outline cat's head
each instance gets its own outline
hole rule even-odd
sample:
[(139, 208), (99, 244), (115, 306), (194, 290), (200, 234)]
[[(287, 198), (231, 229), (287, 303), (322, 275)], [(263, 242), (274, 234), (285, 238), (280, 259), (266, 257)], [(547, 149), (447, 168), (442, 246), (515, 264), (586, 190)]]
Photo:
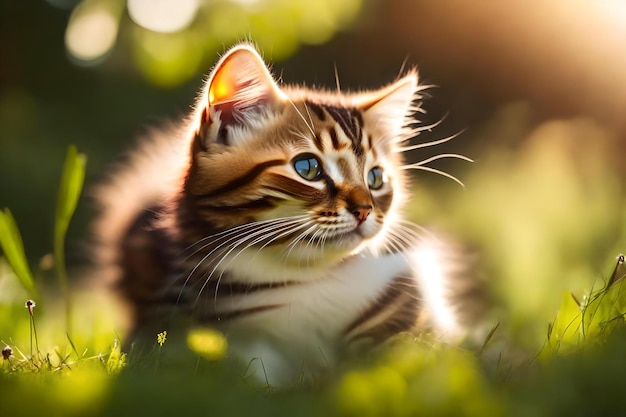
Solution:
[(401, 146), (413, 134), (410, 125), (418, 90), (417, 75), (414, 71), (381, 90), (359, 93), (327, 92), (294, 87), (278, 87), (257, 51), (246, 45), (240, 45), (230, 50), (218, 63), (208, 79), (204, 95), (198, 100), (190, 170), (185, 185), (185, 195), (199, 218), (222, 230), (238, 228), (240, 236), (249, 238), (243, 245), (277, 249), (289, 260), (322, 258), (328, 260), (342, 257), (367, 245), (376, 246), (384, 240), (386, 225), (396, 220), (405, 192), (406, 174), (402, 167)]

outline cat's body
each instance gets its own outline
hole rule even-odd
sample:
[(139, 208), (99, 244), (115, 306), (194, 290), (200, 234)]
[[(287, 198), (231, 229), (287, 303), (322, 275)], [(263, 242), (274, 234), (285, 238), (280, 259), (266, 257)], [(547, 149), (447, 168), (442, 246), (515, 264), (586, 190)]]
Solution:
[(452, 336), (460, 333), (459, 309), (450, 301), (461, 290), (450, 288), (463, 267), (455, 260), (456, 254), (430, 233), (414, 233), (401, 218), (401, 209), (407, 197), (407, 170), (402, 155), (415, 131), (410, 127), (419, 88), (415, 72), (378, 91), (358, 94), (330, 93), (290, 87), (278, 88), (257, 53), (247, 45), (233, 48), (216, 66), (190, 120), (181, 129), (163, 133), (147, 141), (99, 194), (105, 210), (98, 224), (101, 242), (100, 257), (105, 264), (119, 266), (112, 272), (125, 298), (131, 303), (137, 328), (153, 328), (174, 312), (187, 314), (200, 323), (216, 327), (227, 336), (230, 353), (245, 363), (252, 363), (251, 373), (273, 384), (286, 384), (303, 375), (317, 375), (353, 347), (377, 343), (396, 333), (424, 326)]

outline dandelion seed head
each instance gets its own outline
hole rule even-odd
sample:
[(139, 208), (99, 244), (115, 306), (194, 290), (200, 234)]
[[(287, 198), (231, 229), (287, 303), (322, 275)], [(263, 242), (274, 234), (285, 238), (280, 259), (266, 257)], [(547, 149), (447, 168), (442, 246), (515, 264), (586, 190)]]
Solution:
[(2, 356), (4, 360), (8, 360), (13, 354), (12, 348), (11, 347), (7, 345), (2, 350)]
[(25, 304), (25, 308), (28, 309), (30, 315), (32, 316), (33, 314), (33, 308), (36, 307), (36, 303), (32, 300), (31, 299), (27, 300)]

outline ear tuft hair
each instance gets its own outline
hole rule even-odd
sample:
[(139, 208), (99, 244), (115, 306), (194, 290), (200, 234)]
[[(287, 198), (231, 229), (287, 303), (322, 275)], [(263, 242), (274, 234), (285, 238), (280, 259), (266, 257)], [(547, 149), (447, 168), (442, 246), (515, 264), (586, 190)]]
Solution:
[(417, 73), (413, 71), (389, 86), (378, 91), (368, 98), (368, 100), (360, 105), (367, 117), (377, 120), (380, 127), (390, 134), (389, 137), (394, 137), (400, 133), (418, 108), (418, 106), (413, 103), (420, 98), (418, 92), (422, 89), (418, 84), (418, 78)]

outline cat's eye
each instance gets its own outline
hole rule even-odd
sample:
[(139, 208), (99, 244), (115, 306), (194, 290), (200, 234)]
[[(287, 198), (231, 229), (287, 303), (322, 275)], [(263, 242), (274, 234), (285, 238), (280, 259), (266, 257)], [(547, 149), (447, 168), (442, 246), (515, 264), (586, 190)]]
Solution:
[(315, 155), (311, 154), (304, 154), (296, 156), (293, 160), (293, 164), (294, 168), (299, 175), (303, 178), (310, 181), (314, 181), (319, 179), (321, 175), (322, 171), (321, 163)]
[(383, 171), (380, 167), (374, 167), (369, 171), (367, 176), (368, 184), (370, 188), (375, 190), (381, 188), (385, 181), (385, 177)]

